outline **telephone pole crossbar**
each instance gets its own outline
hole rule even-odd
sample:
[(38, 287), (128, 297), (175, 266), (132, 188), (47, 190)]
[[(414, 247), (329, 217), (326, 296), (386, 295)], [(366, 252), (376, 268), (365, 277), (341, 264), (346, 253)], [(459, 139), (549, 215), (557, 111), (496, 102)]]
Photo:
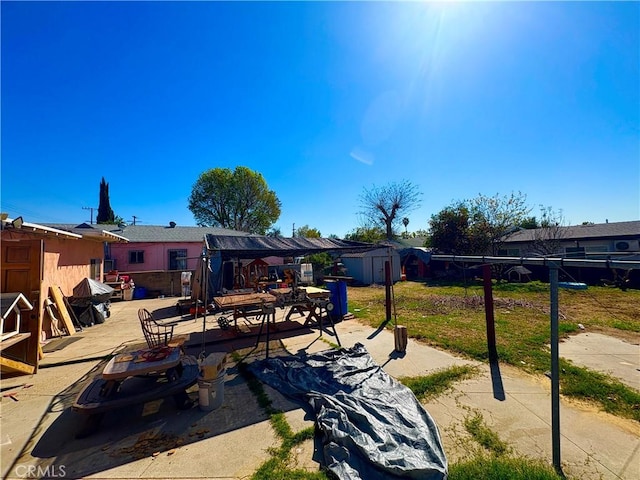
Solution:
[(94, 207), (82, 207), (83, 210), (90, 210), (91, 214), (90, 220), (90, 224), (93, 224), (93, 211), (98, 209)]

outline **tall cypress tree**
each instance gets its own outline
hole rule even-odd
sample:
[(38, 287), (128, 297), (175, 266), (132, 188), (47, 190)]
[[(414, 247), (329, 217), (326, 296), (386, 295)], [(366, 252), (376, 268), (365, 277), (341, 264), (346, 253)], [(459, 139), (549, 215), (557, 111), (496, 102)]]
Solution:
[(99, 202), (97, 218), (96, 222), (99, 224), (115, 224), (115, 215), (110, 205), (109, 192), (109, 186), (105, 180), (103, 176), (100, 185)]

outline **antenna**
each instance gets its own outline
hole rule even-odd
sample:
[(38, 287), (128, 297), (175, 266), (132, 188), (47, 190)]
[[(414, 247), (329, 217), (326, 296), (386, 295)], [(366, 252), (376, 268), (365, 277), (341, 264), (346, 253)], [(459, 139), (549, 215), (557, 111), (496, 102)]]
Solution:
[(93, 211), (98, 209), (94, 207), (82, 207), (83, 210), (90, 210), (91, 212), (91, 217), (90, 224), (93, 224)]

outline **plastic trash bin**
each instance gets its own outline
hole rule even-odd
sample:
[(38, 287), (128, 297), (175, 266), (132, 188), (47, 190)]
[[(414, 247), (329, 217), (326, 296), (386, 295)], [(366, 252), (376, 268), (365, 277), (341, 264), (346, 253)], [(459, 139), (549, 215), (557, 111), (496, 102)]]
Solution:
[(339, 281), (327, 280), (325, 282), (327, 288), (330, 292), (330, 300), (334, 307), (331, 315), (335, 317), (341, 318), (348, 313), (347, 288), (346, 282), (338, 280)]
[(225, 367), (215, 379), (211, 380), (198, 379), (199, 395), (199, 408), (203, 411), (210, 411), (219, 408), (222, 404), (224, 400), (224, 384), (226, 372), (226, 368)]

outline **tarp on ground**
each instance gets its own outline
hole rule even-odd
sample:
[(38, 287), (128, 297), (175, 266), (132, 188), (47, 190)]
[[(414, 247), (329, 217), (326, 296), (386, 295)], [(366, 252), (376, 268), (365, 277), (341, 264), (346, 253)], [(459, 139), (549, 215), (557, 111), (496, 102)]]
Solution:
[(446, 479), (448, 466), (437, 425), (410, 390), (385, 372), (371, 357), (361, 343), (349, 349), (330, 350), (314, 354), (271, 358), (254, 362), (250, 368), (259, 379), (284, 394), (309, 405), (316, 416), (316, 422), (323, 442), (324, 466), (341, 479), (384, 480), (406, 478), (429, 480)]

